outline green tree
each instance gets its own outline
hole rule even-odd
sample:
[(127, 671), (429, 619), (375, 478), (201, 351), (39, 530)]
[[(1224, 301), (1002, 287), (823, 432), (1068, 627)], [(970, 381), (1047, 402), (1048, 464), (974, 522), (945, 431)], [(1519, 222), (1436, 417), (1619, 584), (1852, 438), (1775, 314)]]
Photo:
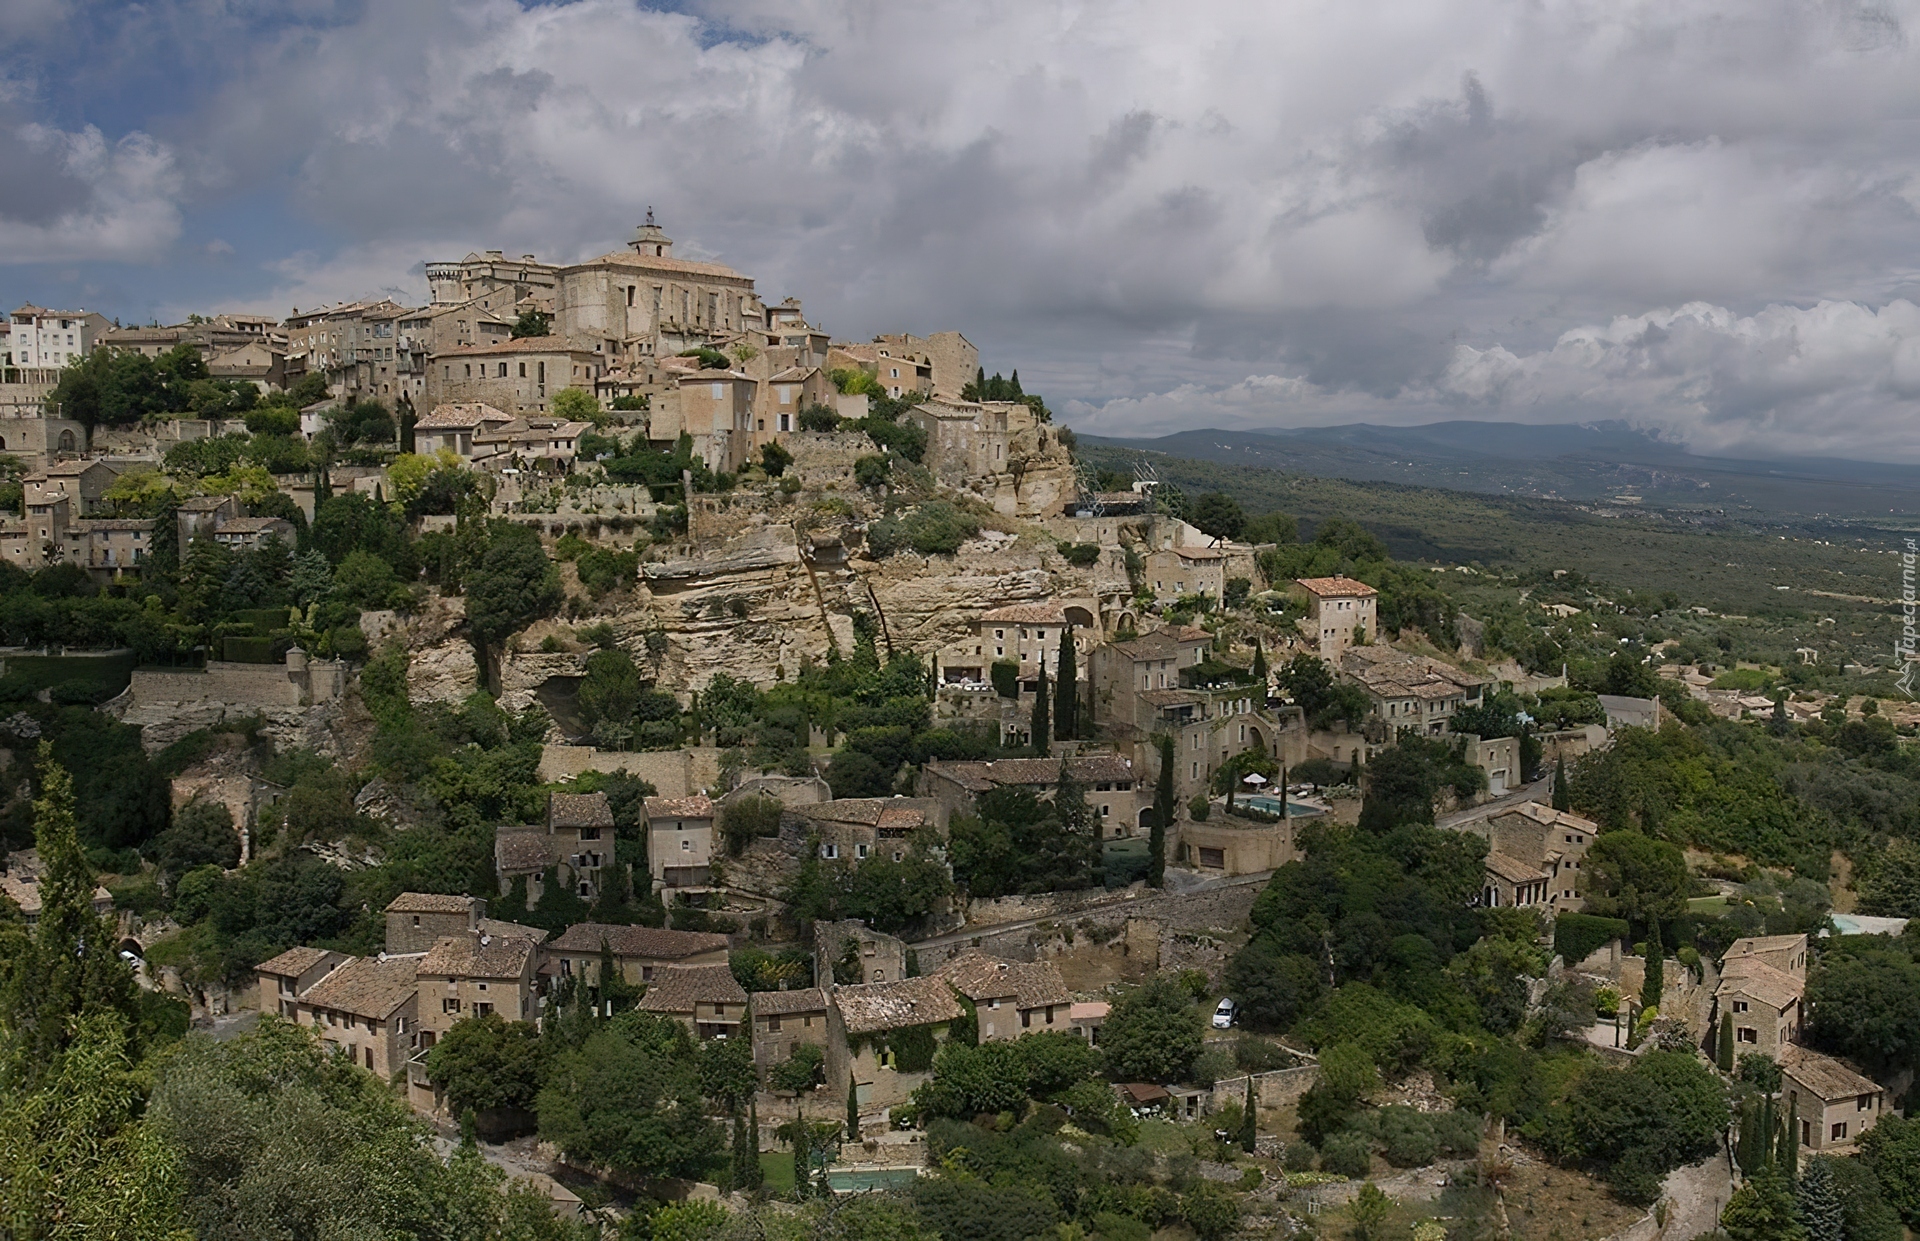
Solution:
[(1246, 1094), (1243, 1104), (1241, 1125), (1239, 1135), (1239, 1143), (1243, 1152), (1250, 1154), (1255, 1152), (1257, 1141), (1257, 1119), (1258, 1105), (1255, 1092), (1253, 1075), (1249, 1073), (1246, 1080)]
[(1204, 1046), (1201, 1018), (1188, 992), (1169, 976), (1161, 974), (1130, 990), (1115, 1002), (1101, 1034), (1110, 1074), (1119, 1081), (1168, 1082), (1183, 1078)]
[(1187, 520), (1204, 532), (1217, 538), (1230, 540), (1239, 538), (1248, 523), (1245, 514), (1235, 499), (1221, 492), (1207, 492), (1195, 497), (1188, 509)]
[(1565, 812), (1571, 811), (1571, 801), (1567, 780), (1564, 756), (1556, 757), (1555, 771), (1552, 784), (1551, 805), (1554, 810)]
[(1691, 884), (1683, 851), (1679, 847), (1630, 829), (1601, 832), (1594, 842), (1584, 862), (1586, 912), (1597, 916), (1627, 919), (1635, 928), (1644, 928), (1657, 920), (1670, 922), (1685, 916)]
[(1777, 1169), (1769, 1169), (1750, 1179), (1730, 1197), (1721, 1215), (1721, 1227), (1733, 1241), (1807, 1241), (1807, 1232), (1796, 1216), (1794, 1197), (1791, 1186), (1783, 1172)]
[(571, 421), (590, 423), (596, 426), (603, 426), (608, 421), (598, 401), (590, 390), (576, 387), (566, 387), (554, 393), (550, 401), (550, 408), (553, 416)]
[(858, 1096), (858, 1083), (856, 1078), (850, 1075), (846, 1103), (846, 1135), (848, 1143), (858, 1143), (861, 1139), (861, 1126)]
[(446, 1095), (456, 1114), (471, 1109), (480, 1113), (510, 1108), (532, 1111), (542, 1083), (548, 1050), (532, 1023), (503, 1021), (496, 1013), (457, 1021), (427, 1054), (427, 1078)]
[(1647, 1009), (1659, 1009), (1664, 987), (1664, 947), (1661, 939), (1659, 922), (1657, 918), (1650, 922), (1646, 947), (1645, 970), (1641, 996), (1642, 1008)]
[(1171, 734), (1161, 734), (1158, 739), (1159, 767), (1149, 833), (1147, 882), (1154, 888), (1163, 887), (1167, 833), (1172, 829), (1176, 812), (1174, 785), (1174, 740)]
[(1880, 1080), (1920, 1066), (1920, 965), (1903, 952), (1872, 949), (1859, 952), (1833, 952), (1823, 959), (1808, 980), (1806, 999), (1811, 1013), (1807, 1028), (1809, 1041), (1823, 1050), (1855, 1060)]
[(139, 1012), (135, 982), (126, 964), (116, 954), (112, 925), (92, 908), (97, 879), (80, 844), (72, 784), (66, 768), (53, 760), (51, 742), (42, 740), (39, 751), (41, 797), (33, 803), (35, 840), (43, 869), (38, 888), (43, 906), (37, 923), (29, 929), (16, 922), (0, 925), (0, 1081), (32, 1084), (59, 1067), (60, 1054), (71, 1044), (78, 1020), (98, 1013), (119, 1020), (128, 1031), (136, 1028)]
[(1056, 699), (1053, 713), (1054, 738), (1066, 742), (1075, 739), (1078, 734), (1079, 682), (1076, 664), (1076, 654), (1071, 625), (1063, 631), (1056, 672)]
[(12, 1238), (68, 1238), (107, 1241), (179, 1241), (184, 1191), (176, 1152), (141, 1116), (145, 1102), (145, 1074), (136, 1072), (128, 1051), (125, 1022), (113, 1012), (95, 1009), (73, 1023), (65, 1049), (42, 1070), (38, 1087), (0, 1094), (0, 1234)]
[(1593, 1164), (1624, 1199), (1637, 1203), (1650, 1203), (1658, 1196), (1661, 1179), (1669, 1171), (1712, 1154), (1729, 1120), (1725, 1091), (1717, 1076), (1689, 1053), (1656, 1051), (1645, 1054), (1629, 1069), (1591, 1069), (1577, 1079), (1564, 1101), (1554, 1105), (1546, 1118), (1546, 1142), (1564, 1160)]
[(1731, 1011), (1723, 1014), (1718, 1038), (1716, 1063), (1723, 1072), (1730, 1073), (1734, 1070), (1734, 1035)]
[(1391, 1213), (1392, 1200), (1369, 1180), (1363, 1184), (1348, 1208), (1352, 1224), (1351, 1235), (1355, 1241), (1384, 1241), (1386, 1222)]
[[(516, 338), (535, 338), (549, 336), (551, 317), (539, 309), (530, 307), (520, 313), (511, 330), (511, 337)], [(555, 413), (559, 413), (556, 400)]]
[(1831, 1157), (1824, 1156), (1811, 1159), (1794, 1189), (1798, 1215), (1807, 1232), (1808, 1241), (1847, 1241), (1845, 1196), (1832, 1167), (1836, 1161)]
[(537, 1102), (541, 1135), (571, 1156), (637, 1176), (698, 1176), (723, 1147), (721, 1131), (707, 1119), (690, 1037), (679, 1022), (645, 1013), (628, 1011), (605, 1022), (578, 1048), (555, 1055)]
[(587, 659), (577, 698), (583, 716), (590, 727), (605, 722), (618, 725), (630, 724), (645, 691), (639, 671), (632, 658), (625, 650), (617, 649), (596, 651)]
[(1038, 663), (1038, 677), (1030, 724), (1031, 740), (1035, 753), (1044, 758), (1049, 753), (1051, 732), (1050, 719), (1050, 701), (1048, 677), (1042, 650)]
[(697, 1044), (697, 1058), (702, 1094), (717, 1103), (730, 1113), (738, 1112), (753, 1095), (757, 1087), (757, 1075), (752, 1056), (751, 1040), (737, 1039), (710, 1039)]
[(468, 627), (476, 641), (487, 651), (497, 649), (507, 638), (535, 620), (554, 613), (564, 598), (558, 572), (531, 529), (505, 522), (489, 524), (487, 548), (478, 565), (466, 577)]

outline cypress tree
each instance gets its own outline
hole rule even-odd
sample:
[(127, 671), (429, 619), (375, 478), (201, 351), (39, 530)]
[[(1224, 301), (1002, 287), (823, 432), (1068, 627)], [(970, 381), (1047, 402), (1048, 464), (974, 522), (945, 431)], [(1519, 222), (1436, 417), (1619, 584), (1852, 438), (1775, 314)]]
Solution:
[(1261, 706), (1265, 705), (1265, 696), (1268, 691), (1269, 669), (1261, 642), (1256, 637), (1254, 655), (1251, 670), (1255, 685), (1259, 688), (1262, 696)]
[(748, 1133), (745, 1113), (735, 1107), (732, 1128), (732, 1183), (730, 1188), (745, 1189), (752, 1188), (751, 1171), (758, 1159), (751, 1158), (748, 1148)]
[(1557, 758), (1551, 796), (1551, 806), (1554, 810), (1564, 812), (1570, 811), (1571, 807), (1564, 760), (1563, 756)]
[(1030, 726), (1033, 746), (1038, 757), (1046, 757), (1050, 751), (1049, 681), (1044, 662), (1044, 651), (1039, 662), (1038, 679)]
[(809, 1194), (812, 1181), (811, 1156), (807, 1123), (803, 1111), (797, 1110), (792, 1126), (793, 1179), (797, 1198), (804, 1200)]
[(1253, 1074), (1249, 1072), (1246, 1080), (1247, 1086), (1239, 1137), (1239, 1143), (1242, 1150), (1247, 1153), (1254, 1153), (1257, 1140), (1257, 1103), (1255, 1095)]
[(1757, 1100), (1748, 1098), (1739, 1109), (1739, 1132), (1734, 1156), (1743, 1175), (1752, 1176), (1758, 1171), (1758, 1137), (1759, 1127)]
[(1172, 825), (1175, 811), (1174, 776), (1174, 738), (1169, 734), (1162, 734), (1159, 740), (1160, 767), (1151, 817), (1149, 841), (1148, 883), (1155, 888), (1163, 887), (1166, 835)]
[(1073, 740), (1077, 736), (1078, 714), (1078, 689), (1077, 656), (1072, 637), (1072, 630), (1069, 626), (1063, 633), (1056, 671), (1054, 718), (1054, 736), (1056, 740), (1065, 741)]
[(760, 1161), (761, 1140), (757, 1114), (757, 1097), (749, 1102), (749, 1149), (752, 1159), (750, 1174), (750, 1182), (746, 1187), (750, 1189), (757, 1189), (763, 1184), (764, 1176)]
[(1795, 1189), (1797, 1210), (1809, 1241), (1846, 1241), (1846, 1202), (1832, 1170), (1832, 1157), (1818, 1157), (1810, 1160)]
[(1659, 1009), (1664, 983), (1664, 951), (1657, 918), (1650, 921), (1646, 952), (1646, 966), (1641, 998), (1643, 1008)]
[(1734, 1039), (1732, 1017), (1730, 1012), (1724, 1014), (1719, 1033), (1717, 1052), (1718, 1067), (1724, 1072), (1731, 1073), (1734, 1067)]
[(1018, 401), (1024, 394), (1021, 387), (1017, 367), (1011, 371), (1008, 382), (1011, 398)]
[(1774, 1095), (1770, 1093), (1764, 1096), (1761, 1122), (1758, 1134), (1756, 1155), (1764, 1172), (1772, 1169), (1777, 1148), (1777, 1120)]
[(1790, 1103), (1787, 1121), (1781, 1133), (1780, 1154), (1779, 1161), (1790, 1183), (1798, 1179), (1798, 1132), (1799, 1126), (1797, 1096)]
[(850, 1073), (849, 1088), (847, 1098), (846, 1129), (848, 1142), (859, 1142), (861, 1138), (860, 1116), (857, 1092), (857, 1081)]

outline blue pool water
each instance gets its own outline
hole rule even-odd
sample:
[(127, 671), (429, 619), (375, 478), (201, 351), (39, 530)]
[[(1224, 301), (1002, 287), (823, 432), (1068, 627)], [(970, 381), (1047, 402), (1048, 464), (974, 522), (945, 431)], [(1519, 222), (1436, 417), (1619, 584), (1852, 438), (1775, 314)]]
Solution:
[(917, 1178), (918, 1172), (912, 1168), (882, 1168), (869, 1170), (828, 1171), (828, 1183), (835, 1192), (862, 1192), (903, 1188), (911, 1184)]
[[(1282, 811), (1282, 803), (1278, 797), (1266, 795), (1254, 795), (1236, 799), (1241, 803), (1265, 814), (1280, 815)], [(1320, 808), (1296, 802), (1288, 802), (1288, 809), (1291, 817), (1308, 817), (1320, 815), (1326, 812)]]

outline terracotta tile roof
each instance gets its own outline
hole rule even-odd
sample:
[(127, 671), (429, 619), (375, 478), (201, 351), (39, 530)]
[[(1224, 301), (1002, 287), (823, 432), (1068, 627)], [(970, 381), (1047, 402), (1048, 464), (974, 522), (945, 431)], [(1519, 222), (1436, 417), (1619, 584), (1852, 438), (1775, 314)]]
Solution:
[(1803, 934), (1743, 937), (1731, 943), (1725, 955), (1729, 959), (1752, 953), (1764, 953), (1786, 951), (1807, 947), (1807, 937)]
[(318, 948), (301, 946), (292, 948), (256, 966), (256, 973), (269, 974), (285, 977), (296, 977), (326, 958), (328, 951)]
[(907, 798), (840, 798), (790, 808), (793, 813), (820, 822), (894, 828), (914, 828), (926, 822), (925, 812), (919, 805), (902, 804)]
[(392, 900), (386, 908), (386, 912), (415, 913), (467, 913), (473, 898), (468, 896), (403, 892)]
[(1549, 827), (1562, 828), (1593, 834), (1598, 832), (1599, 826), (1597, 822), (1567, 811), (1558, 811), (1534, 801), (1526, 801), (1513, 806), (1506, 807), (1493, 817), (1497, 818), (1507, 814), (1517, 814)]
[(507, 422), (512, 420), (512, 416), (494, 407), (480, 403), (458, 403), (437, 405), (428, 415), (417, 420), (415, 424), (415, 430), (427, 430), (459, 429), (477, 426), (489, 421)]
[(535, 942), (525, 938), (484, 936), (477, 939), (466, 936), (452, 936), (439, 939), (419, 963), (418, 972), (421, 976), (516, 979), (524, 976), (536, 949)]
[(610, 828), (615, 825), (608, 797), (605, 793), (577, 794), (554, 793), (550, 795), (548, 811), (549, 824), (554, 827), (591, 827)]
[(1028, 603), (1004, 606), (984, 612), (979, 619), (984, 622), (1066, 625), (1065, 611), (1061, 606), (1049, 603)]
[(1070, 997), (1058, 968), (1050, 962), (1029, 963), (1004, 960), (972, 951), (963, 953), (940, 967), (935, 973), (972, 1001), (1012, 997), (1017, 1007), (1023, 1009), (1068, 1003)]
[[(931, 762), (926, 765), (926, 771), (948, 776), (975, 792), (996, 786), (1016, 785), (1031, 786), (1051, 785), (1057, 782), (1062, 759), (1037, 759)], [(1134, 780), (1136, 776), (1128, 760), (1118, 755), (1103, 754), (1078, 756), (1064, 760), (1072, 777), (1083, 784)]]
[(1503, 880), (1515, 884), (1544, 881), (1547, 877), (1544, 873), (1504, 853), (1489, 852), (1484, 859), (1485, 869)]
[(495, 843), (496, 867), (501, 873), (514, 874), (542, 871), (555, 861), (551, 838), (540, 830), (498, 831)]
[(794, 366), (785, 369), (771, 376), (768, 382), (773, 383), (783, 383), (802, 382), (820, 368)]
[(217, 533), (262, 533), (277, 529), (292, 529), (291, 523), (280, 517), (241, 517), (227, 520), (217, 527)]
[(1111, 1006), (1108, 1002), (1081, 1002), (1070, 1005), (1069, 1021), (1098, 1020), (1106, 1018), (1109, 1014)]
[(827, 1007), (827, 999), (824, 992), (816, 987), (783, 991), (768, 991), (753, 993), (751, 1001), (755, 1017), (824, 1011)]
[(1847, 1063), (1797, 1045), (1789, 1045), (1782, 1053), (1781, 1066), (1784, 1073), (1826, 1103), (1880, 1092), (1883, 1088)]
[(631, 251), (614, 251), (581, 265), (590, 266), (604, 264), (681, 274), (702, 275), (751, 283), (749, 278), (724, 265), (662, 256), (644, 255)]
[(1110, 643), (1110, 649), (1133, 660), (1175, 658), (1182, 647), (1195, 643), (1210, 643), (1213, 636), (1203, 629), (1189, 627), (1175, 628), (1171, 627), (1150, 632), (1127, 641)]
[(225, 496), (204, 496), (187, 499), (181, 502), (177, 511), (200, 512), (212, 512), (232, 502), (232, 498)]
[(713, 802), (707, 796), (696, 795), (682, 798), (649, 797), (645, 799), (645, 814), (649, 820), (658, 818), (708, 819), (714, 816)]
[(1715, 991), (1716, 997), (1736, 993), (1748, 996), (1770, 1006), (1777, 1012), (1782, 1012), (1800, 1000), (1805, 988), (1800, 980), (1757, 959), (1746, 959), (1738, 962), (1729, 962)]
[(710, 965), (674, 967), (657, 972), (637, 1007), (644, 1011), (684, 1014), (693, 1014), (696, 1003), (747, 1004), (747, 993), (734, 977), (728, 965)]
[(383, 1020), (416, 993), (416, 966), (422, 959), (418, 954), (380, 958), (351, 958), (300, 997), (301, 1004)]
[(730, 942), (724, 934), (695, 932), (631, 925), (583, 923), (572, 926), (548, 944), (548, 950), (579, 954), (598, 953), (604, 939), (617, 956), (668, 960), (693, 956), (727, 948)]
[(842, 1015), (846, 1031), (849, 1035), (952, 1021), (961, 1016), (963, 1011), (951, 989), (943, 980), (931, 976), (835, 988), (832, 998)]
[(1137, 697), (1155, 707), (1198, 704), (1208, 701), (1209, 695), (1196, 690), (1182, 689), (1162, 689), (1162, 690), (1137, 691)]
[(1298, 585), (1319, 597), (1371, 597), (1377, 594), (1375, 588), (1360, 581), (1342, 576), (1296, 579)]
[(537, 945), (545, 942), (551, 933), (544, 929), (491, 918), (482, 918), (479, 923), (479, 929), (483, 935), (525, 939)]

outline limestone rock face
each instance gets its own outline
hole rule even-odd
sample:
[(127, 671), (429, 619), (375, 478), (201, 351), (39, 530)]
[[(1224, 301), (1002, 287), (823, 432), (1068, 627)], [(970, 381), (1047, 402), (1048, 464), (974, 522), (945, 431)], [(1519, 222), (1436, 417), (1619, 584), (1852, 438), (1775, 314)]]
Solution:
[(262, 730), (281, 752), (295, 748), (309, 749), (331, 758), (339, 755), (337, 724), (341, 715), (338, 704), (322, 704), (304, 708), (262, 708), (206, 700), (192, 703), (158, 703), (145, 706), (134, 706), (130, 695), (126, 694), (102, 706), (100, 710), (142, 730), (142, 747), (153, 755), (195, 730), (209, 728), (224, 722), (259, 716), (263, 722)]
[(463, 700), (481, 687), (482, 679), (471, 643), (463, 637), (451, 637), (410, 652), (408, 673), (408, 693), (415, 702), (432, 701), (455, 703)]

